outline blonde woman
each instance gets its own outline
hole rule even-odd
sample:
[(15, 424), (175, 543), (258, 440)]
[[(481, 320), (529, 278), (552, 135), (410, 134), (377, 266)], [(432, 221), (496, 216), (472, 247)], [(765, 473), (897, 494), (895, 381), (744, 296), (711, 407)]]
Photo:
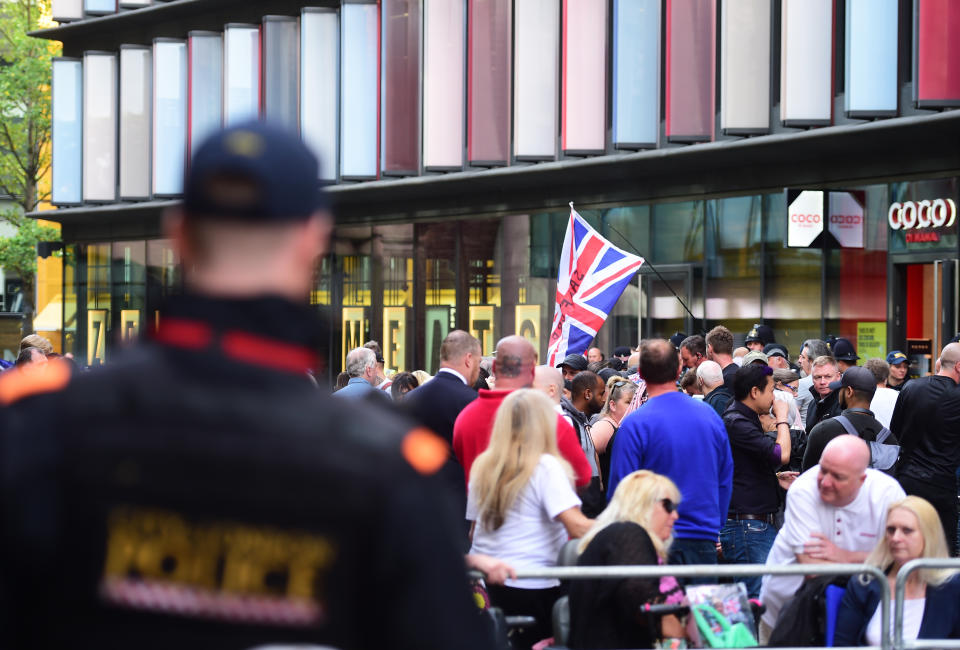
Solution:
[[(839, 611), (834, 646), (880, 645), (881, 636), (880, 607), (882, 589), (889, 589), (893, 600), (897, 573), (906, 562), (919, 558), (945, 558), (949, 555), (942, 526), (937, 512), (929, 502), (917, 496), (910, 496), (889, 506), (885, 535), (866, 559), (866, 563), (883, 569), (888, 577), (885, 585), (870, 577), (854, 577), (850, 579)], [(912, 573), (906, 585), (903, 630), (905, 640), (928, 639), (960, 639), (960, 579), (954, 571), (925, 569)]]
[[(665, 564), (681, 495), (676, 486), (669, 478), (647, 470), (640, 470), (627, 475), (618, 485), (612, 499), (589, 532), (580, 540), (578, 564), (582, 566)], [(675, 579), (667, 577), (658, 579), (582, 580), (572, 581), (570, 589), (570, 630), (569, 647), (574, 648), (631, 648), (652, 647), (653, 641), (662, 636), (681, 638), (684, 634), (680, 622), (673, 616), (664, 617), (661, 629), (650, 629), (650, 618), (639, 610), (646, 603), (682, 603), (683, 595)]]
[[(530, 389), (520, 389), (508, 394), (498, 409), (487, 450), (480, 454), (472, 465), (466, 516), (473, 524), (471, 554), (482, 554), (500, 559), (518, 570), (555, 566), (560, 550), (569, 538), (582, 536), (594, 523), (579, 510), (581, 503), (574, 490), (573, 471), (558, 451), (556, 436), (557, 416), (552, 403), (542, 392)], [(509, 615), (533, 615), (538, 622), (534, 628), (523, 631), (515, 640), (515, 647), (528, 647), (551, 634), (551, 612), (554, 601), (561, 595), (558, 580), (519, 580), (507, 579), (504, 586), (487, 586), (492, 603)]]
[(598, 455), (601, 478), (605, 483), (609, 475), (610, 460), (613, 442), (622, 420), (629, 410), (631, 402), (637, 390), (637, 386), (628, 379), (618, 376), (612, 376), (606, 383), (606, 401), (600, 413), (600, 419), (591, 426), (590, 433)]

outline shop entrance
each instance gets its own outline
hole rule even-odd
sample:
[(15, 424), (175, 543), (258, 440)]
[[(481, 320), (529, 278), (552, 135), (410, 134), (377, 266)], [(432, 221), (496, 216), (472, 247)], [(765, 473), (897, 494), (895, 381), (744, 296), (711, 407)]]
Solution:
[(903, 338), (895, 336), (892, 344), (894, 348), (904, 346), (903, 350), (911, 359), (911, 376), (921, 376), (933, 373), (935, 361), (941, 349), (958, 331), (957, 311), (958, 265), (956, 260), (935, 260), (930, 262), (901, 264), (895, 265), (900, 286), (899, 297), (894, 306), (894, 314)]

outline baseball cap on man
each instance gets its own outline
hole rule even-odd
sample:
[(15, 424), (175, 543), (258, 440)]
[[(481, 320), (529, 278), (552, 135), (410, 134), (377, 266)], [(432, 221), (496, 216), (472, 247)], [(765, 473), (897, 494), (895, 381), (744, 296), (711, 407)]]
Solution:
[(560, 369), (563, 366), (568, 366), (574, 370), (579, 371), (587, 370), (588, 364), (587, 359), (581, 355), (583, 354), (569, 354), (563, 359), (564, 360), (555, 366)]
[(889, 365), (897, 365), (902, 363), (906, 363), (909, 361), (907, 356), (901, 351), (897, 350), (894, 350), (887, 354), (886, 361)]
[(254, 121), (227, 128), (208, 137), (195, 151), (184, 184), (184, 211), (192, 218), (225, 218), (253, 222), (287, 222), (305, 220), (317, 211), (328, 207), (328, 202), (319, 182), (319, 161), (296, 134), (264, 123)]
[(855, 361), (859, 359), (852, 343), (847, 338), (837, 338), (832, 347), (833, 355), (835, 359), (845, 361)]
[(766, 365), (768, 364), (768, 356), (762, 352), (758, 351), (750, 351), (743, 357), (742, 362), (742, 367), (745, 367), (754, 362), (759, 361)]
[(628, 357), (632, 355), (632, 350), (627, 346), (619, 346), (613, 349), (611, 356), (614, 357), (619, 357), (624, 356)]
[(784, 358), (788, 358), (788, 353), (786, 347), (781, 344), (775, 343), (769, 343), (764, 347), (763, 352), (767, 357), (774, 356), (779, 356)]
[(829, 383), (829, 389), (834, 390), (848, 386), (860, 391), (870, 393), (874, 393), (876, 389), (876, 378), (870, 370), (861, 366), (855, 366), (848, 369), (839, 380)]

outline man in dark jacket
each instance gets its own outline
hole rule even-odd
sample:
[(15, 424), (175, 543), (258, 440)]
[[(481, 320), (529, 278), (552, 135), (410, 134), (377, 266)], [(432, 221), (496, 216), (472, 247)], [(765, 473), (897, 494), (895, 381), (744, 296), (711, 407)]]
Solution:
[(187, 294), (166, 307), (149, 341), (101, 369), (73, 377), (65, 362), (48, 363), (40, 376), (8, 370), (0, 380), (0, 623), (5, 649), (57, 647), (219, 649), (302, 645), (350, 648), (490, 648), (468, 594), (463, 557), (456, 548), (456, 528), (438, 499), (435, 475), (448, 456), (444, 441), (372, 403), (345, 402), (321, 395), (306, 373), (317, 366), (323, 337), (316, 311), (304, 303), (333, 224), (317, 185), (318, 162), (295, 135), (255, 122), (217, 133), (196, 148), (185, 187), (183, 208), (168, 215), (168, 230), (182, 262)]
[(589, 420), (591, 416), (602, 411), (606, 386), (602, 378), (588, 370), (577, 373), (571, 382), (571, 400), (561, 399), (563, 414), (577, 433), (582, 448), (591, 468), (591, 483), (578, 491), (583, 502), (582, 509), (587, 517), (596, 517), (604, 509), (606, 502), (602, 489), (597, 455), (589, 429)]
[(704, 402), (712, 407), (721, 417), (733, 399), (733, 393), (726, 387), (723, 373), (719, 365), (713, 361), (705, 361), (696, 368), (697, 380), (704, 398)]
[[(878, 435), (884, 428), (868, 409), (876, 389), (875, 377), (866, 367), (855, 366), (848, 369), (839, 380), (832, 383), (829, 388), (837, 393), (839, 405), (843, 409), (840, 415), (847, 419), (857, 433), (858, 437), (869, 443), (875, 441)], [(848, 432), (836, 416), (822, 421), (815, 426), (808, 437), (801, 471), (805, 471), (818, 463), (824, 448), (829, 441)], [(898, 444), (896, 438), (891, 435), (883, 443), (893, 445)]]
[(810, 403), (806, 417), (806, 431), (808, 435), (816, 424), (824, 420), (839, 414), (841, 410), (836, 392), (830, 389), (830, 384), (840, 378), (836, 360), (828, 356), (821, 356), (814, 360), (811, 374), (813, 381), (810, 391), (814, 398)]
[[(791, 441), (786, 402), (774, 399), (772, 370), (768, 366), (750, 364), (739, 369), (734, 380), (735, 399), (725, 411), (723, 418), (730, 442), (734, 468), (733, 490), (726, 522), (719, 535), (725, 559), (729, 562), (750, 564), (764, 563), (776, 537), (775, 516), (780, 506), (780, 496), (777, 469), (790, 461)], [(766, 436), (758, 416), (770, 413), (772, 408), (776, 423), (776, 439)], [(758, 597), (761, 585), (761, 576), (743, 578), (750, 598)]]

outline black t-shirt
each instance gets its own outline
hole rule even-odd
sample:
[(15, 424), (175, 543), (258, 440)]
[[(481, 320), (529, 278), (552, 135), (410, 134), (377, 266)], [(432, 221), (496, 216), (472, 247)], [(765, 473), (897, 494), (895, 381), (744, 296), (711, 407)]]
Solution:
[(956, 490), (956, 473), (960, 459), (960, 390), (951, 378), (937, 375), (910, 380), (900, 393), (892, 416), (890, 429), (901, 441), (901, 457), (896, 476), (906, 476), (947, 490)]
[(904, 381), (899, 384), (895, 385), (890, 384), (888, 380), (885, 384), (886, 387), (894, 390), (900, 392), (903, 388), (910, 380), (909, 378), (905, 378)]
[[(846, 430), (841, 423), (833, 417), (815, 424), (808, 437), (801, 470), (805, 471), (811, 467), (818, 464), (824, 448), (833, 438), (846, 434)], [(847, 417), (861, 439), (870, 442), (875, 441), (878, 434), (885, 427), (876, 419), (871, 412), (865, 409), (846, 409), (841, 414)], [(892, 433), (883, 443), (893, 445), (899, 444), (896, 438)]]
[(782, 464), (774, 454), (775, 440), (764, 433), (757, 414), (741, 402), (734, 400), (729, 405), (723, 416), (730, 442), (734, 468), (732, 493), (729, 508), (729, 513), (762, 515), (775, 513), (780, 505), (779, 485), (776, 478), (776, 471)]
[(734, 379), (736, 374), (740, 367), (735, 363), (731, 363), (722, 369), (722, 374), (724, 381), (724, 386), (729, 392), (731, 396), (734, 395)]

